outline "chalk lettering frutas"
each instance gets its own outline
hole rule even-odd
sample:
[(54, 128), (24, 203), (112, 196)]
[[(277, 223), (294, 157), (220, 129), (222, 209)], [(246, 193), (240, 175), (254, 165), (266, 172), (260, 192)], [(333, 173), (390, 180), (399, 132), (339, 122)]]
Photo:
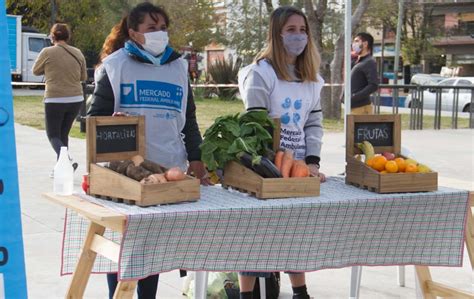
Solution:
[(358, 139), (361, 140), (366, 140), (383, 139), (387, 139), (389, 135), (387, 129), (373, 128), (369, 129), (365, 128), (362, 128), (357, 130)]

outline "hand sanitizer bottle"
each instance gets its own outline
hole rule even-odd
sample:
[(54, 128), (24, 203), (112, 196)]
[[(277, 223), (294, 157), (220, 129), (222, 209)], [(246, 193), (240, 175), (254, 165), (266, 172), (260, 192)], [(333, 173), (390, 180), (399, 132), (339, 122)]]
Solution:
[(53, 192), (58, 195), (72, 195), (73, 191), (73, 185), (74, 187), (73, 178), (74, 170), (70, 161), (67, 149), (67, 147), (61, 147), (60, 151), (60, 155), (58, 160), (54, 168), (54, 181)]

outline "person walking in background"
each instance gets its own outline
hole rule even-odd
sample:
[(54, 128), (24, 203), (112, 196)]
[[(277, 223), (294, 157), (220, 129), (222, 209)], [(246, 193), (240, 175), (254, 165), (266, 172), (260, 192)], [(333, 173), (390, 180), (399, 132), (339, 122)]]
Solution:
[(370, 95), (378, 89), (379, 82), (377, 73), (376, 62), (372, 56), (374, 39), (370, 34), (362, 32), (357, 34), (354, 39), (352, 45), (352, 52), (354, 55), (351, 60), (351, 114), (373, 114), (373, 106), (370, 99)]
[[(168, 45), (168, 34), (169, 18), (164, 8), (146, 2), (136, 5), (119, 24), (114, 27), (104, 43), (101, 55), (101, 64), (95, 71), (95, 88), (87, 115), (92, 116), (108, 116), (145, 115), (146, 154), (147, 158), (168, 168), (177, 166), (198, 178), (203, 185), (209, 185), (210, 181), (203, 163), (201, 161), (201, 152), (199, 146), (202, 141), (196, 118), (196, 109), (188, 76), (188, 63)], [(156, 273), (138, 281), (137, 293), (139, 299), (155, 298), (159, 277)], [(113, 298), (117, 283), (117, 273), (109, 273), (107, 277), (109, 289), (109, 298)]]
[[(87, 78), (86, 61), (82, 53), (79, 49), (69, 45), (67, 43), (71, 36), (70, 31), (67, 25), (62, 23), (55, 23), (51, 29), (50, 36), (53, 46), (44, 48), (38, 56), (34, 64), (33, 69), (34, 76), (44, 75), (46, 84), (44, 100), (45, 106), (45, 124), (47, 136), (59, 159), (60, 148), (64, 146), (68, 147), (68, 138), (73, 122), (78, 114), (84, 99), (81, 81), (85, 81)], [(72, 168), (76, 169), (78, 165), (75, 161)], [(50, 176), (54, 176), (53, 172)]]
[[(296, 159), (305, 160), (308, 165), (313, 176), (319, 176), (321, 181), (325, 182), (325, 176), (319, 170), (319, 166), (323, 132), (320, 93), (325, 82), (319, 74), (320, 58), (312, 37), (306, 16), (297, 8), (290, 6), (282, 6), (273, 11), (270, 18), (270, 26), (266, 48), (256, 56), (255, 62), (240, 71), (238, 81), (241, 95), (247, 110), (265, 109), (272, 118), (279, 118), (281, 122), (281, 133), (280, 146), (285, 149), (290, 149), (294, 151)], [(251, 299), (256, 277), (269, 277), (271, 273), (242, 272), (239, 276), (241, 294), (240, 298)], [(289, 273), (294, 299), (309, 299), (306, 286), (304, 273)]]

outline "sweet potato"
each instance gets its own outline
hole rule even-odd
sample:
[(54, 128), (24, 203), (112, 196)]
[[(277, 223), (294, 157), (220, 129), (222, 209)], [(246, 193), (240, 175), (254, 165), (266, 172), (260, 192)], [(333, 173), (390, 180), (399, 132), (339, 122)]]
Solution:
[(289, 178), (290, 176), (291, 169), (293, 165), (293, 160), (294, 160), (293, 156), (293, 152), (294, 151), (286, 149), (288, 150), (285, 150), (282, 160), (281, 169), (281, 173), (284, 179), (285, 178)]
[(140, 155), (136, 155), (131, 158), (131, 159), (133, 162), (135, 166), (140, 166), (140, 165), (144, 160), (144, 158)]
[(167, 181), (164, 175), (165, 174), (152, 174), (146, 178), (142, 179), (140, 182), (141, 184), (145, 184), (145, 185), (149, 184), (153, 184), (166, 183)]
[(114, 171), (118, 172), (117, 170), (119, 166), (124, 162), (121, 161), (113, 161), (109, 162), (109, 163), (107, 167), (108, 168)]
[(118, 165), (116, 171), (117, 172), (121, 174), (126, 175), (127, 169), (130, 164), (132, 164), (134, 163), (130, 160), (124, 160), (126, 161), (122, 161), (121, 164)]
[(167, 180), (164, 174), (160, 173), (158, 174), (153, 174), (149, 176), (149, 178), (157, 182), (158, 183), (166, 183), (167, 181)]
[(145, 178), (151, 175), (152, 173), (144, 168), (142, 167), (133, 165), (133, 163), (130, 163), (128, 167), (127, 166), (126, 175), (129, 177), (138, 181), (140, 181)]
[(185, 173), (178, 167), (174, 167), (169, 169), (165, 172), (165, 176), (168, 181), (179, 181), (185, 179), (186, 177)]
[(159, 174), (164, 173), (164, 171), (162, 167), (158, 164), (152, 161), (146, 159), (139, 165), (142, 167), (146, 169), (155, 174)]

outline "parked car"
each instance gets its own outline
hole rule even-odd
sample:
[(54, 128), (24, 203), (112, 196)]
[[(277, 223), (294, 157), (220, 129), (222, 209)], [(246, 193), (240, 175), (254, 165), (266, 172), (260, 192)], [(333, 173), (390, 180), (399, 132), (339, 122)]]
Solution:
[(410, 84), (421, 85), (434, 85), (443, 80), (447, 78), (438, 74), (426, 74), (418, 73), (420, 74), (416, 74), (411, 77)]
[[(433, 85), (450, 87), (455, 86), (474, 86), (474, 77), (454, 77), (445, 79)], [(471, 107), (471, 89), (460, 89), (459, 91), (458, 112), (468, 112), (472, 109), (474, 112), (474, 107)], [(441, 110), (446, 111), (453, 111), (454, 92), (454, 88), (446, 88), (442, 89), (441, 96)], [(431, 88), (423, 91), (423, 109), (435, 109), (436, 99), (436, 88)], [(405, 101), (405, 107), (411, 107), (413, 103), (413, 95), (409, 94)]]

